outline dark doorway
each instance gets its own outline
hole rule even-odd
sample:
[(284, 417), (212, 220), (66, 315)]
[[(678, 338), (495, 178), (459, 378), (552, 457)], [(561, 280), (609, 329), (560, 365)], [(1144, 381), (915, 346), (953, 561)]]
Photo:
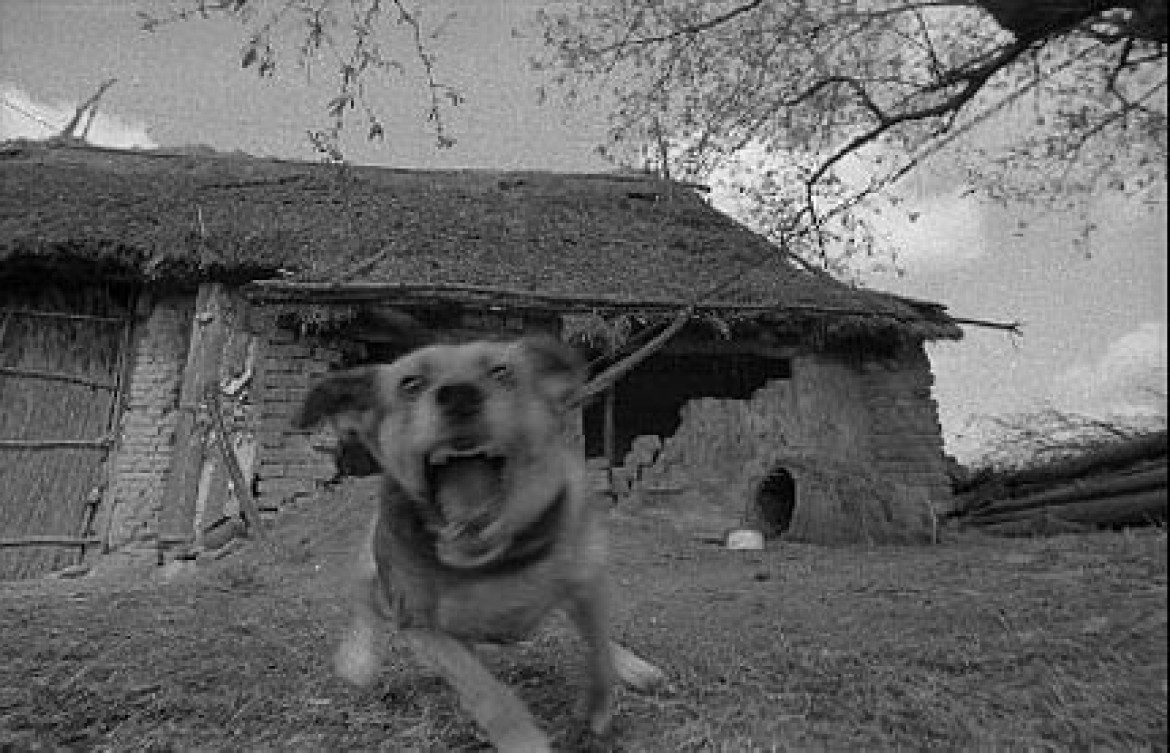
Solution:
[[(682, 407), (689, 401), (700, 398), (717, 398), (745, 400), (771, 380), (792, 378), (790, 360), (743, 353), (704, 355), (659, 353), (649, 359), (617, 383), (614, 389), (614, 455), (611, 462), (620, 462), (638, 435), (655, 435), (665, 438), (674, 434), (679, 427)], [(585, 449), (588, 457), (604, 457), (604, 400), (598, 400), (584, 410)]]
[(780, 536), (790, 527), (797, 502), (795, 480), (789, 472), (782, 468), (777, 468), (770, 473), (761, 484), (756, 497), (757, 514), (761, 529), (765, 536), (771, 538)]

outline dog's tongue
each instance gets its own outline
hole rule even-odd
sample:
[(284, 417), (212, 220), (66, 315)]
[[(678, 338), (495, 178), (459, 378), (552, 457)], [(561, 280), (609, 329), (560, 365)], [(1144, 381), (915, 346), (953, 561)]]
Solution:
[(479, 457), (453, 458), (436, 469), (434, 497), (447, 523), (459, 529), (469, 525), (477, 529), (490, 522), (490, 517), (496, 510), (502, 492), (500, 474), (496, 465), (488, 459)]

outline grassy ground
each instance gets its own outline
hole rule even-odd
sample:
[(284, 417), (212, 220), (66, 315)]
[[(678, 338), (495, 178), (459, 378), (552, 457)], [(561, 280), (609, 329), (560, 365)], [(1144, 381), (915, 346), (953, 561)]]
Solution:
[[(782, 542), (761, 553), (728, 552), (650, 519), (619, 515), (612, 523), (617, 637), (669, 671), (671, 687), (647, 696), (624, 692), (612, 736), (594, 740), (575, 716), (577, 657), (575, 638), (557, 622), (528, 645), (488, 655), (487, 662), (525, 697), (552, 734), (558, 751), (688, 751), (1030, 749), (1167, 749), (1167, 604), (1166, 533), (1161, 529), (1032, 540), (952, 539), (937, 547), (829, 549)], [(328, 664), (344, 617), (344, 550), (365, 517), (365, 487), (354, 485), (282, 520), (275, 547), (236, 554), (164, 586), (154, 581), (61, 582), (0, 587), (0, 749), (155, 751), (483, 751), (487, 747), (442, 683), (396, 649), (376, 690), (353, 692), (333, 677)]]

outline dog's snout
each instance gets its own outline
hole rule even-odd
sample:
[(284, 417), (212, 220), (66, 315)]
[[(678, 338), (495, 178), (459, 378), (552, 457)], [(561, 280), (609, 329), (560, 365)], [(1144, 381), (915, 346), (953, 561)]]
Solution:
[(484, 401), (483, 393), (477, 385), (466, 383), (455, 383), (440, 386), (436, 391), (435, 396), (436, 403), (447, 415), (457, 418), (469, 418), (478, 414)]

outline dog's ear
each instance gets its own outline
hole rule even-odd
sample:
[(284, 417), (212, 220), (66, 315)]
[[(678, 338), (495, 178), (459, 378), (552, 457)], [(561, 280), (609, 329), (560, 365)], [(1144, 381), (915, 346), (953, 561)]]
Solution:
[(566, 408), (573, 397), (584, 383), (586, 372), (584, 361), (574, 348), (550, 336), (534, 336), (522, 339), (519, 344), (532, 367), (540, 390), (556, 405), (561, 408)]
[(361, 434), (370, 411), (375, 410), (377, 402), (375, 369), (371, 367), (362, 367), (330, 374), (313, 385), (292, 422), (296, 429), (310, 429), (318, 426), (328, 420), (340, 434), (351, 433)]

